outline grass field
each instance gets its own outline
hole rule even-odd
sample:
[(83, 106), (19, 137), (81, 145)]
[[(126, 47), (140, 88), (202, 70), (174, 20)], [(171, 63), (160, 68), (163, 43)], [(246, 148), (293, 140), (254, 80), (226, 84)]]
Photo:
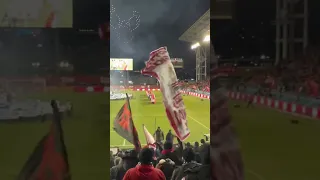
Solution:
[[(109, 98), (108, 94), (83, 93), (77, 94), (70, 92), (55, 92), (48, 95), (38, 95), (37, 98), (50, 100), (51, 98), (55, 98), (59, 100), (71, 100), (74, 104), (74, 117), (63, 120), (63, 126), (65, 138), (69, 159), (71, 173), (74, 180), (85, 180), (94, 179), (99, 180), (108, 179), (109, 175), (109, 133), (109, 124), (108, 120), (109, 114)], [(16, 123), (10, 124), (4, 123), (0, 123), (0, 140), (1, 144), (0, 151), (0, 180), (15, 180), (16, 176), (40, 139), (48, 132), (49, 128), (50, 122), (42, 123), (36, 122)]]
[[(273, 110), (260, 107), (256, 107), (252, 109), (243, 108), (245, 105), (239, 102), (242, 108), (230, 108), (233, 116), (236, 127), (241, 143), (242, 152), (244, 157), (246, 172), (246, 180), (315, 180), (319, 179), (319, 174), (318, 165), (320, 161), (320, 143), (319, 139), (320, 135), (320, 122), (304, 118), (301, 118), (286, 114)], [(293, 120), (300, 120), (300, 124), (291, 124), (290, 121)], [(234, 102), (230, 102), (230, 107), (232, 106)]]
[[(233, 108), (234, 101), (229, 103), (240, 140), (246, 168), (246, 180), (319, 180), (318, 165), (320, 158), (320, 130), (320, 122), (296, 117), (265, 108), (256, 107), (252, 109), (243, 108), (244, 105), (240, 103), (241, 108)], [(74, 104), (74, 116), (62, 122), (65, 133), (65, 140), (69, 157), (71, 172), (74, 180), (86, 180), (91, 179), (100, 180), (109, 179), (109, 145), (124, 145), (124, 140), (114, 132), (110, 132), (112, 128), (112, 120), (124, 102), (118, 101), (111, 103), (111, 116), (109, 112), (109, 95), (100, 93), (53, 92), (48, 95), (38, 95), (37, 98), (46, 99), (71, 100)], [(48, 130), (49, 122), (44, 123), (36, 122), (24, 123), (0, 123), (0, 180), (14, 180), (16, 176), (37, 143)], [(148, 103), (144, 93), (135, 93), (136, 99), (131, 100), (131, 105), (135, 124), (139, 131), (140, 140), (145, 143), (142, 131), (142, 124), (146, 125), (152, 134), (156, 125), (161, 126), (166, 133), (170, 126), (165, 116), (160, 95), (156, 94), (158, 103), (154, 105)], [(187, 141), (196, 141), (202, 138), (208, 132), (209, 120), (209, 100), (200, 101), (197, 97), (184, 96), (184, 101), (186, 105), (189, 125), (192, 134)], [(294, 125), (289, 122), (293, 119), (300, 120), (300, 124)], [(131, 145), (126, 141), (125, 146)], [(157, 123), (155, 126), (155, 118)]]
[[(134, 122), (138, 132), (141, 143), (144, 144), (146, 143), (142, 127), (143, 123), (145, 125), (151, 134), (153, 134), (158, 126), (163, 130), (165, 135), (171, 127), (167, 118), (164, 107), (162, 103), (162, 99), (160, 91), (155, 93), (157, 100), (157, 104), (151, 104), (145, 92), (133, 92), (134, 99), (130, 101), (133, 117)], [(188, 122), (188, 126), (191, 133), (189, 137), (186, 141), (191, 142), (199, 141), (204, 138), (204, 134), (209, 134), (210, 116), (210, 104), (209, 100), (200, 101), (200, 99), (192, 96), (184, 96), (183, 98), (185, 103)], [(110, 130), (111, 134), (110, 145), (112, 147), (131, 147), (132, 145), (121, 137), (116, 133), (112, 130), (113, 126), (113, 120), (124, 103), (126, 101), (112, 101), (110, 105)]]

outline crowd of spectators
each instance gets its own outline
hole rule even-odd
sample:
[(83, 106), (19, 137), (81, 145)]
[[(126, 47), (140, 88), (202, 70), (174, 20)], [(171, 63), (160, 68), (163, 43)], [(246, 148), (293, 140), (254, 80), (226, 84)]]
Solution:
[(185, 144), (177, 138), (179, 144), (175, 144), (170, 140), (166, 140), (163, 144), (160, 142), (156, 143), (156, 149), (147, 146), (143, 148), (138, 153), (135, 149), (124, 150), (120, 150), (115, 155), (111, 150), (110, 155), (110, 180), (150, 180), (148, 179), (156, 180), (179, 180), (183, 179), (194, 180), (210, 180), (210, 148), (208, 143), (203, 138), (200, 142), (196, 142), (192, 146), (190, 142)]
[(306, 96), (319, 97), (320, 71), (320, 55), (316, 55), (319, 53), (309, 52), (308, 55), (299, 57), (294, 61), (288, 61), (282, 62), (276, 67), (267, 68), (263, 69), (259, 69), (259, 71), (254, 71), (249, 68), (247, 70), (247, 74), (251, 74), (240, 82), (237, 84), (244, 84), (248, 87), (252, 87), (257, 88), (261, 87), (264, 88), (268, 88), (274, 91), (285, 93), (293, 93)]
[(180, 81), (180, 82), (182, 89), (188, 89), (196, 91), (210, 92), (210, 82), (209, 80), (206, 80), (202, 81), (196, 81), (198, 82), (192, 81)]

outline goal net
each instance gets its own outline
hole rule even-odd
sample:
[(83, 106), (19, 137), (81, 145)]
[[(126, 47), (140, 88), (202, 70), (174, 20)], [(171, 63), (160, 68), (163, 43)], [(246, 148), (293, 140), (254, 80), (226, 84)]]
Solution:
[(0, 79), (0, 89), (2, 89), (2, 91), (7, 92), (13, 93), (15, 96), (22, 97), (34, 94), (41, 93), (45, 93), (46, 91), (46, 80), (43, 78), (32, 78), (30, 79)]

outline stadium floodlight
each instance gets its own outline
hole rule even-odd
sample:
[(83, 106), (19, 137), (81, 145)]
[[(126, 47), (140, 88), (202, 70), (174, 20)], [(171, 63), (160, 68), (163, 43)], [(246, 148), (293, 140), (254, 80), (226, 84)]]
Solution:
[(206, 35), (204, 39), (203, 38), (203, 42), (210, 42), (210, 35)]
[(199, 47), (200, 45), (200, 43), (196, 42), (198, 43), (193, 44), (191, 47), (191, 49), (195, 49)]

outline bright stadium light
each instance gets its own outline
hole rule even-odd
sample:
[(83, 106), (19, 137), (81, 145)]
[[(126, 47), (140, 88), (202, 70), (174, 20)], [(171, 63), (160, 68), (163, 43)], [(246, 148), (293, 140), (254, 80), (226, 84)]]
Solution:
[(191, 48), (191, 49), (195, 49), (199, 47), (201, 45), (198, 43), (196, 43), (192, 45)]
[(206, 35), (204, 39), (202, 40), (205, 42), (210, 42), (210, 35)]

